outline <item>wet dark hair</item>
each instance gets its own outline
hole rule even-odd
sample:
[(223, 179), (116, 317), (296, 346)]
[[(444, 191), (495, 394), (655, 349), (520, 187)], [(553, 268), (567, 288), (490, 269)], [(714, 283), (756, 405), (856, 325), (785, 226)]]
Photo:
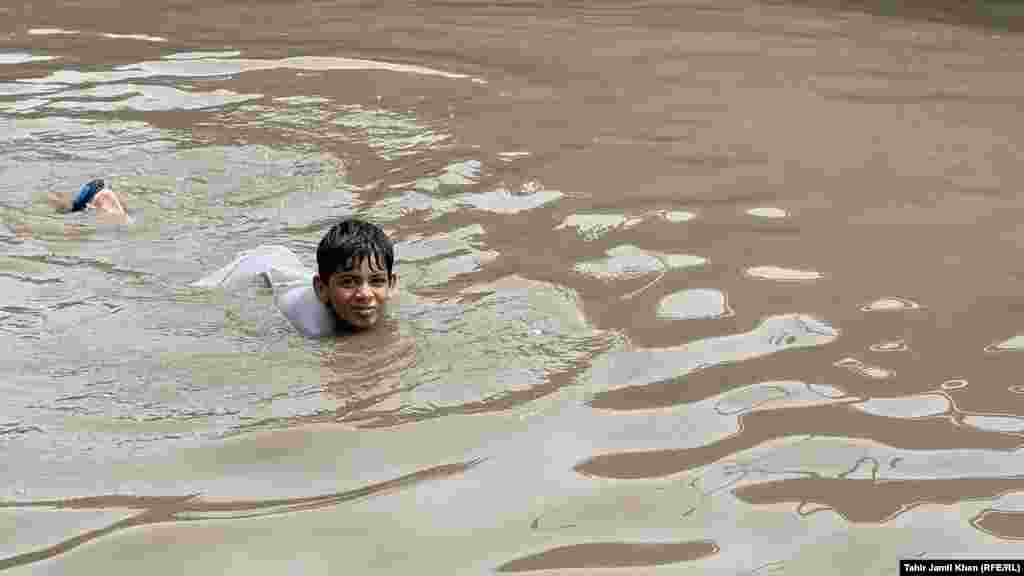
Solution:
[(357, 219), (348, 219), (337, 223), (324, 235), (318, 246), (316, 254), (319, 276), (324, 283), (328, 282), (331, 275), (340, 270), (351, 270), (364, 258), (368, 258), (371, 268), (386, 269), (389, 281), (391, 280), (394, 261), (394, 251), (392, 242), (379, 226)]

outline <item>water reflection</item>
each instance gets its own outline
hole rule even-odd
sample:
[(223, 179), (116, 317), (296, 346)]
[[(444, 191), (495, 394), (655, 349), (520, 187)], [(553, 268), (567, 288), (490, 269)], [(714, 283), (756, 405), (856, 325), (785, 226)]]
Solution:
[(639, 215), (631, 215), (619, 213), (576, 213), (565, 217), (555, 230), (574, 229), (579, 237), (586, 241), (594, 241), (614, 232), (619, 232), (633, 228), (645, 221), (656, 218), (672, 223), (680, 223), (687, 222), (696, 218), (696, 213), (678, 210), (656, 210)]
[[(810, 573), (829, 562), (850, 573), (885, 572), (894, 558), (966, 546), (986, 555), (1019, 534), (1020, 510), (999, 494), (1020, 490), (1022, 437), (1015, 382), (1017, 278), (993, 263), (1013, 262), (1016, 158), (1019, 42), (950, 26), (783, 5), (576, 6), (552, 11), (521, 5), (433, 4), (425, 10), (358, 9), (325, 3), (313, 28), (292, 7), (266, 2), (247, 7), (250, 25), (239, 35), (231, 6), (186, 10), (146, 5), (164, 24), (108, 40), (71, 5), (51, 19), (41, 6), (17, 30), (53, 22), (68, 28), (5, 35), (8, 58), (62, 57), (5, 65), (0, 92), (0, 238), (1, 344), (8, 350), (0, 438), (12, 474), (7, 491), (51, 492), (62, 503), (84, 494), (204, 494), (191, 500), (152, 500), (176, 519), (224, 519), (111, 533), (39, 567), (62, 572), (104, 571), (114, 556), (151, 572), (193, 561), (189, 571), (217, 571), (220, 562), (295, 561), (285, 571), (316, 572), (321, 558), (360, 570), (447, 573), (623, 567), (630, 572)], [(316, 241), (332, 221), (352, 213), (385, 223), (397, 241), (403, 291), (384, 331), (362, 338), (313, 343), (295, 336), (260, 286), (221, 293), (195, 292), (184, 285), (254, 245), (285, 244), (311, 268)], [(111, 179), (141, 216), (133, 226), (106, 227), (88, 215), (56, 216), (39, 199), (100, 175)], [(488, 457), (474, 472), (326, 513), (317, 503), (404, 472)], [(138, 515), (134, 510), (97, 526), (68, 518), (6, 522), (7, 555), (25, 554)], [(200, 557), (167, 543), (179, 538), (218, 544)], [(214, 494), (228, 495), (234, 509), (213, 509)], [(340, 37), (358, 59), (334, 54)]]
[(507, 562), (497, 567), (496, 572), (518, 572), (544, 570), (653, 566), (694, 560), (719, 553), (719, 548), (713, 541), (695, 541), (691, 542), (659, 543), (634, 543), (618, 542), (581, 544), (555, 548)]
[(171, 522), (253, 518), (285, 514), (333, 506), (398, 490), (426, 481), (444, 478), (463, 473), (477, 465), (479, 460), (462, 463), (442, 465), (422, 470), (389, 480), (352, 490), (310, 497), (256, 501), (241, 500), (233, 501), (206, 501), (198, 494), (165, 497), (112, 495), (61, 500), (20, 502), (12, 501), (0, 502), (0, 508), (45, 508), (59, 510), (106, 509), (133, 509), (141, 512), (102, 528), (88, 531), (43, 549), (0, 558), (0, 570), (37, 562), (65, 553), (91, 541), (125, 530), (142, 526)]
[(823, 275), (817, 271), (786, 268), (775, 266), (758, 266), (748, 268), (744, 271), (749, 277), (779, 281), (809, 281), (821, 279)]
[(79, 30), (71, 30), (59, 28), (31, 28), (26, 32), (30, 35), (37, 35), (41, 36), (52, 35), (71, 35), (78, 34)]
[(215, 59), (220, 58), (233, 58), (241, 55), (241, 51), (233, 50), (225, 51), (200, 51), (178, 52), (163, 56), (167, 60), (194, 60), (211, 58)]
[(895, 418), (919, 418), (944, 414), (950, 411), (952, 404), (949, 398), (942, 394), (923, 394), (893, 398), (872, 398), (860, 403), (853, 404), (852, 408), (871, 414)]
[(675, 210), (669, 210), (665, 211), (660, 211), (658, 215), (669, 222), (676, 223), (686, 222), (694, 219), (698, 216), (692, 212)]
[(968, 381), (961, 379), (954, 379), (943, 382), (940, 386), (942, 390), (955, 390), (964, 388), (968, 386)]
[[(673, 379), (720, 364), (730, 364), (795, 349), (822, 346), (839, 338), (839, 331), (822, 321), (806, 315), (792, 314), (767, 317), (749, 332), (691, 342), (672, 348), (617, 351), (596, 358), (582, 381), (594, 395), (594, 402), (600, 402), (603, 396), (612, 396), (614, 392), (629, 388), (642, 392), (643, 386), (667, 379)], [(686, 386), (681, 380), (676, 386)]]
[(13, 64), (13, 65), (31, 62), (36, 62), (47, 61), (57, 59), (57, 56), (35, 55), (27, 53), (11, 52), (0, 52), (0, 65), (9, 64)]
[(641, 451), (617, 452), (594, 456), (577, 464), (574, 469), (584, 474), (609, 478), (635, 479), (664, 477), (708, 465), (728, 456), (752, 448), (769, 440), (803, 435), (867, 439), (896, 448), (913, 450), (958, 449), (984, 449), (1014, 451), (1024, 446), (1024, 436), (1003, 432), (985, 431), (971, 427), (963, 427), (946, 418), (923, 418), (911, 420), (874, 415), (842, 405), (823, 405), (751, 412), (740, 416), (739, 432), (719, 440), (695, 448)]
[(704, 318), (709, 319), (720, 318), (733, 315), (733, 311), (728, 304), (726, 295), (720, 291), (712, 289), (691, 289), (670, 294), (664, 297), (659, 301), (656, 314), (660, 318), (675, 319), (679, 320)]
[(761, 218), (774, 219), (786, 218), (788, 214), (784, 209), (773, 207), (760, 207), (758, 208), (754, 208), (747, 210), (747, 214)]
[(461, 292), (460, 297), (417, 304), (416, 309), (432, 308), (429, 314), (409, 313), (410, 328), (417, 336), (419, 360), (399, 375), (404, 387), (399, 406), (379, 415), (395, 422), (461, 411), (461, 406), (473, 412), (516, 404), (535, 399), (568, 384), (568, 378), (576, 374), (581, 364), (614, 343), (613, 336), (593, 328), (579, 311), (576, 295), (552, 284), (511, 276), (484, 285), (473, 285)]
[(16, 96), (30, 94), (39, 94), (61, 90), (65, 86), (57, 84), (29, 84), (9, 82), (2, 82), (0, 85), (0, 96)]
[(766, 382), (755, 385), (744, 387), (725, 393), (723, 398), (716, 402), (715, 411), (722, 416), (736, 416), (756, 410), (823, 404), (828, 404), (840, 401), (846, 402), (858, 400), (857, 398), (848, 396), (840, 390), (832, 386), (817, 384), (807, 384), (800, 382)]
[(540, 185), (534, 185), (526, 184), (522, 193), (513, 193), (506, 189), (500, 189), (488, 192), (461, 195), (454, 200), (460, 204), (480, 210), (502, 214), (516, 214), (521, 212), (535, 209), (557, 200), (564, 195), (559, 191), (543, 189)]
[(892, 311), (905, 310), (920, 309), (921, 305), (913, 301), (902, 298), (885, 298), (876, 300), (861, 307), (862, 311), (870, 312), (877, 311)]
[(985, 349), (986, 352), (993, 352), (1014, 351), (1024, 349), (1024, 335), (1018, 335), (1001, 342), (989, 345)]
[(1006, 415), (971, 414), (965, 416), (962, 421), (966, 425), (985, 430), (1024, 433), (1024, 418), (1018, 416)]
[(574, 228), (578, 235), (585, 240), (595, 240), (615, 229), (628, 229), (642, 221), (642, 218), (631, 218), (621, 214), (573, 214), (566, 217), (555, 229)]
[(733, 492), (740, 500), (753, 505), (765, 505), (795, 502), (797, 515), (806, 516), (826, 511), (834, 512), (850, 523), (884, 523), (919, 506), (930, 505), (953, 505), (970, 500), (990, 500), (1007, 493), (1024, 490), (1024, 475), (1011, 477), (947, 479), (935, 480), (891, 480), (817, 477), (788, 479), (751, 484), (737, 488)]
[(869, 379), (876, 380), (886, 380), (894, 377), (895, 373), (891, 370), (886, 369), (881, 367), (867, 364), (855, 358), (847, 357), (835, 362), (834, 366), (842, 368)]
[(632, 245), (620, 245), (606, 251), (606, 259), (586, 261), (575, 264), (574, 270), (582, 274), (606, 281), (626, 280), (652, 274), (657, 274), (656, 278), (642, 287), (624, 295), (623, 298), (630, 298), (644, 291), (659, 281), (671, 270), (699, 267), (706, 263), (707, 259), (696, 255), (662, 253), (643, 249)]
[[(187, 91), (165, 86), (123, 85), (113, 84), (94, 89), (60, 93), (61, 100), (56, 100), (44, 103), (51, 109), (78, 112), (111, 112), (120, 110), (147, 111), (172, 110), (190, 110), (224, 106), (262, 98), (261, 94), (239, 94), (226, 90), (219, 90), (205, 93)], [(96, 98), (111, 98), (119, 96), (130, 96), (116, 100), (96, 100)], [(23, 107), (20, 111), (25, 112), (29, 110)]]
[(998, 538), (1010, 540), (1024, 540), (1024, 512), (1007, 512), (996, 510), (986, 510), (970, 520), (972, 526), (985, 533)]
[(340, 70), (382, 70), (412, 74), (433, 75), (454, 79), (463, 79), (469, 76), (423, 67), (352, 58), (315, 56), (298, 56), (274, 60), (231, 58), (165, 59), (120, 66), (111, 71), (85, 72), (74, 70), (60, 70), (43, 77), (21, 80), (27, 82), (37, 82), (75, 85), (91, 83), (116, 82), (131, 79), (140, 79), (156, 77), (173, 77), (196, 78), (228, 76), (246, 72), (280, 69), (315, 71)]
[(126, 34), (102, 33), (99, 36), (110, 39), (122, 39), (139, 40), (148, 42), (163, 43), (167, 42), (169, 40), (165, 37), (153, 36), (142, 34)]
[(909, 348), (904, 340), (887, 340), (870, 345), (868, 350), (875, 352), (903, 352), (909, 350)]

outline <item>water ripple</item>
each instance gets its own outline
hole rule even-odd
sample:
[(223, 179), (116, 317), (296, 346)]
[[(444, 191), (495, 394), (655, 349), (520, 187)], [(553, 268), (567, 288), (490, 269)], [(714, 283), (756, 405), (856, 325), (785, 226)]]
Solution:
[(819, 272), (808, 270), (803, 270), (786, 268), (775, 266), (758, 266), (749, 268), (744, 272), (749, 276), (755, 278), (779, 281), (803, 282), (821, 279), (824, 276)]
[(728, 303), (726, 293), (713, 289), (689, 289), (667, 295), (658, 302), (656, 315), (660, 318), (666, 318), (679, 320), (704, 318), (708, 319), (732, 316), (734, 313)]
[(638, 387), (664, 380), (678, 378), (692, 372), (720, 364), (733, 363), (794, 349), (823, 346), (839, 338), (839, 330), (816, 318), (801, 314), (788, 314), (767, 317), (749, 332), (697, 341), (670, 348), (617, 351), (595, 359), (591, 367), (580, 381), (599, 397), (601, 393), (628, 387)]

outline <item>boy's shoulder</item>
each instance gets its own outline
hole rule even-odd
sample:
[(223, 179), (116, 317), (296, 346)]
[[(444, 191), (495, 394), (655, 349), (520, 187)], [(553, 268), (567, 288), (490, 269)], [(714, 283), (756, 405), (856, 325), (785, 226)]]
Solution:
[(319, 300), (311, 283), (293, 287), (279, 292), (275, 291), (275, 302), (278, 308), (291, 323), (305, 336), (315, 338), (323, 337), (335, 334), (337, 329), (336, 321), (332, 312)]

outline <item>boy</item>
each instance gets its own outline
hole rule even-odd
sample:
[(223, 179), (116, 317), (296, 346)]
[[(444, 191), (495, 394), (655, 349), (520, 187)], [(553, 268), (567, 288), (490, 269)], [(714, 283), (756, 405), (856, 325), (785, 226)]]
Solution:
[(397, 275), (393, 273), (394, 251), (392, 242), (378, 226), (358, 219), (348, 219), (335, 224), (322, 238), (317, 249), (317, 272), (310, 276), (294, 253), (282, 246), (264, 246), (242, 253), (231, 264), (192, 284), (199, 287), (222, 286), (237, 286), (257, 279), (268, 283), (274, 290), (276, 305), (293, 325), (307, 337), (321, 337), (338, 333), (366, 330), (377, 325), (397, 284)]
[(67, 212), (81, 211), (90, 207), (114, 216), (126, 217), (127, 213), (123, 201), (114, 191), (106, 187), (103, 179), (97, 179), (84, 184), (76, 195), (51, 193), (48, 198), (58, 211)]

